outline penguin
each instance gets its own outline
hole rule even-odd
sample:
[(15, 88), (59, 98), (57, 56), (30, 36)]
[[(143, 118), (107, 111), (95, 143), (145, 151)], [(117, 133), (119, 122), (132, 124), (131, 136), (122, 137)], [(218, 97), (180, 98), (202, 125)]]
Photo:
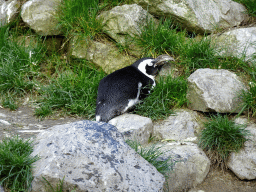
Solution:
[(100, 121), (107, 122), (111, 119), (124, 113), (132, 109), (142, 100), (150, 93), (151, 89), (156, 86), (155, 77), (161, 69), (164, 64), (169, 61), (175, 61), (172, 57), (168, 55), (161, 55), (156, 58), (148, 57), (140, 59), (135, 62), (131, 65), (118, 70), (108, 75), (101, 80), (98, 87), (98, 91), (96, 105), (96, 121)]

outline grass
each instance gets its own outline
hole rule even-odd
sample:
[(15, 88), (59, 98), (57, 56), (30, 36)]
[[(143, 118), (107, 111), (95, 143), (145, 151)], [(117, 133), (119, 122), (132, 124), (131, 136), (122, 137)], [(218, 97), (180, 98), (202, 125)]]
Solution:
[(37, 156), (35, 158), (30, 156), (33, 150), (33, 142), (30, 140), (25, 140), (18, 137), (6, 138), (0, 143), (0, 185), (2, 185), (6, 188), (8, 188), (12, 191), (27, 191), (31, 184), (33, 178), (32, 173), (32, 164), (39, 159)]
[(148, 97), (144, 99), (143, 103), (140, 104), (136, 106), (135, 113), (141, 115), (146, 116), (154, 120), (162, 119), (172, 114), (172, 110), (171, 109), (176, 107), (180, 107), (185, 104), (186, 104), (187, 100), (186, 98), (187, 86), (187, 81), (183, 78), (182, 77), (178, 78), (173, 78), (170, 76), (168, 76), (164, 78), (160, 78), (160, 80), (157, 85), (152, 92)]
[(247, 91), (244, 91), (244, 89), (240, 95), (240, 99), (241, 98), (243, 102), (243, 106), (241, 112), (240, 110), (239, 116), (242, 112), (246, 111), (251, 117), (255, 117), (256, 115), (256, 82), (255, 80), (251, 82), (250, 81), (249, 88)]
[(244, 5), (247, 9), (248, 14), (251, 16), (252, 16), (256, 17), (256, 1), (254, 0), (235, 0), (235, 1)]
[(76, 114), (86, 116), (90, 118), (94, 116), (96, 104), (97, 90), (98, 85), (100, 80), (104, 77), (104, 72), (100, 72), (95, 69), (91, 68), (87, 66), (85, 61), (76, 66), (72, 67), (64, 71), (60, 71), (56, 73), (58, 74), (57, 78), (51, 78), (49, 84), (42, 86), (39, 92), (41, 98), (38, 102), (40, 107), (36, 111), (36, 116), (44, 117), (51, 114), (53, 110), (62, 110), (69, 114)]
[(212, 163), (222, 167), (222, 168), (226, 168), (228, 157), (231, 152), (238, 152), (244, 145), (245, 141), (247, 141), (246, 137), (250, 133), (245, 129), (246, 125), (237, 125), (234, 121), (230, 120), (227, 115), (222, 116), (220, 115), (215, 116), (211, 116), (210, 120), (205, 124), (205, 128), (202, 132), (199, 139), (199, 146), (206, 151), (212, 162)]
[(144, 148), (141, 145), (138, 141), (127, 140), (126, 143), (132, 148), (141, 156), (151, 164), (161, 173), (162, 173), (165, 177), (167, 173), (171, 171), (173, 166), (173, 162), (171, 161), (171, 157), (168, 158), (162, 161), (160, 157), (164, 155), (165, 151), (164, 153), (161, 149), (163, 146), (164, 145), (160, 145), (154, 144), (149, 147)]

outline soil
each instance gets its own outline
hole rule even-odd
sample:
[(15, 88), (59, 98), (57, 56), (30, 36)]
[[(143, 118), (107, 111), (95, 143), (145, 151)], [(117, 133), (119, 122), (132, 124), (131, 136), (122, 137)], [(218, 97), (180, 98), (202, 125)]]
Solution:
[[(2, 108), (0, 105), (0, 142), (4, 137), (9, 136), (7, 137), (18, 135), (23, 138), (34, 138), (37, 134), (46, 129), (55, 125), (70, 123), (75, 121), (84, 120), (80, 117), (74, 117), (66, 116), (62, 117), (58, 116), (53, 117), (44, 119), (41, 120), (34, 116), (34, 112), (33, 108), (27, 106), (23, 106), (19, 107), (16, 111), (12, 111), (8, 109)], [(256, 192), (256, 180), (247, 181), (241, 180), (234, 175), (230, 170), (224, 171), (219, 169), (215, 169), (211, 168), (211, 169), (203, 183), (202, 183), (194, 188), (189, 190), (189, 192)]]

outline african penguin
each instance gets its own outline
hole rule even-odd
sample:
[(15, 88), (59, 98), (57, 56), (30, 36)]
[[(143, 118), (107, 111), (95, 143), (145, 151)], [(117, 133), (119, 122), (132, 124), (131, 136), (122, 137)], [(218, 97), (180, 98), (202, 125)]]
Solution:
[(96, 121), (102, 121), (107, 122), (114, 117), (122, 114), (131, 109), (144, 98), (149, 94), (151, 89), (156, 85), (155, 81), (155, 77), (163, 65), (168, 61), (174, 61), (174, 59), (168, 55), (159, 55), (156, 59), (149, 57), (140, 59), (135, 62), (131, 65), (127, 67), (118, 70), (108, 75), (101, 80), (99, 84), (98, 90), (96, 112)]

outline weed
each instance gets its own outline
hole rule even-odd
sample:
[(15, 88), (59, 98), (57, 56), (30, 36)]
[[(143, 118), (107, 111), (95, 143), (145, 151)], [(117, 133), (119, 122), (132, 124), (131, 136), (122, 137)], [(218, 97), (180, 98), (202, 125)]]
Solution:
[(168, 76), (164, 78), (160, 78), (160, 80), (150, 95), (144, 99), (143, 103), (137, 105), (135, 111), (136, 114), (147, 116), (153, 120), (161, 119), (165, 117), (170, 115), (172, 113), (171, 108), (175, 107), (179, 107), (186, 103), (187, 101), (186, 97), (187, 87), (187, 81), (181, 77), (177, 78), (173, 78), (170, 76)]
[(200, 136), (199, 142), (199, 146), (203, 148), (209, 156), (213, 164), (215, 164), (222, 167), (222, 168), (226, 168), (226, 164), (228, 159), (229, 154), (232, 152), (237, 152), (244, 146), (244, 142), (247, 141), (246, 137), (250, 133), (245, 129), (245, 125), (238, 125), (233, 121), (229, 120), (227, 116), (216, 115), (211, 117), (209, 122), (205, 123), (205, 128), (202, 132)]
[(17, 136), (12, 138), (5, 138), (0, 144), (0, 184), (8, 188), (12, 191), (27, 191), (31, 184), (33, 178), (31, 169), (33, 163), (39, 159), (37, 156), (33, 157), (30, 156), (33, 150), (33, 146), (32, 141), (22, 139)]

